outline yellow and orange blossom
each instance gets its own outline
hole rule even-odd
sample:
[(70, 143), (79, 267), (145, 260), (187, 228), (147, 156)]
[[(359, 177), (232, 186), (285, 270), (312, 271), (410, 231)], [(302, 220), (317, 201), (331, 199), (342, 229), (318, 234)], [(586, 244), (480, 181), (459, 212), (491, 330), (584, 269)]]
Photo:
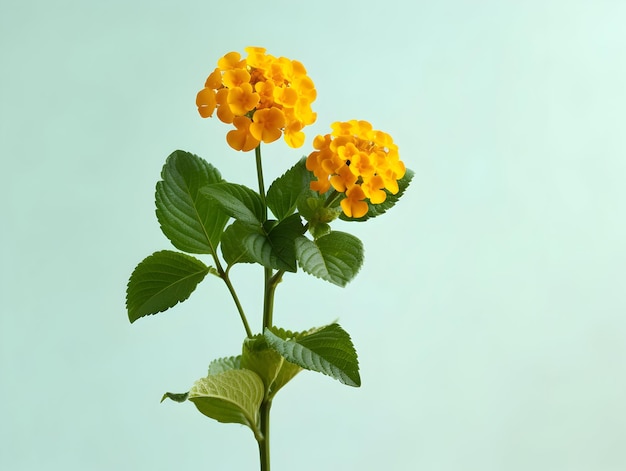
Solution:
[(351, 120), (347, 122), (336, 122), (331, 125), (333, 132), (324, 136), (318, 135), (312, 143), (315, 149), (306, 160), (306, 168), (318, 178), (310, 184), (312, 190), (324, 193), (332, 187), (340, 193), (345, 193), (345, 197), (341, 202), (342, 211), (349, 217), (359, 218), (368, 213), (367, 198), (371, 204), (379, 204), (385, 201), (387, 194), (384, 189), (395, 195), (399, 190), (397, 181), (406, 174), (405, 164), (399, 159), (398, 147), (393, 142), (391, 136), (384, 132), (372, 129), (372, 125), (366, 121)]
[(244, 50), (249, 54), (243, 60), (238, 52), (230, 52), (219, 60), (217, 66), (207, 79), (204, 88), (197, 94), (196, 103), (200, 115), (205, 118), (212, 117), (215, 111), (222, 122), (232, 125), (236, 128), (227, 134), (227, 142), (234, 149), (244, 151), (252, 150), (262, 142), (268, 143), (279, 139), (282, 135), (289, 146), (295, 148), (303, 145), (305, 137), (302, 128), (316, 121), (316, 115), (311, 108), (311, 104), (316, 98), (316, 90), (304, 67), (300, 62), (282, 57), (277, 58), (266, 53), (264, 48), (256, 47), (249, 47)]

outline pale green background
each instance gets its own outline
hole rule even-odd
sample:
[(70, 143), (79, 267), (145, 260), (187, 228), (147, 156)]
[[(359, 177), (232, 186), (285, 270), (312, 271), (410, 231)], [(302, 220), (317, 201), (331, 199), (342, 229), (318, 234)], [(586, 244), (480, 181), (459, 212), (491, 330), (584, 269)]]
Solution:
[[(318, 88), (318, 122), (309, 129), (305, 148), (294, 151), (280, 141), (264, 150), (268, 181), (309, 151), (312, 138), (336, 120), (365, 119), (394, 135), (406, 164), (417, 172), (414, 183), (398, 208), (370, 224), (347, 226), (366, 243), (366, 263), (356, 280), (343, 290), (304, 275), (287, 277), (278, 292), (275, 322), (295, 330), (338, 320), (352, 335), (360, 355), (363, 387), (355, 390), (321, 375), (304, 372), (277, 397), (273, 411), (273, 470), (602, 471), (626, 469), (625, 179), (626, 175), (626, 1), (327, 1), (297, 2), (29, 1), (0, 1), (0, 132), (2, 188), (0, 362), (0, 470), (256, 470), (258, 449), (248, 428), (220, 424), (200, 415), (191, 404), (158, 403), (163, 391), (185, 391), (215, 357), (237, 353), (244, 333), (224, 287), (210, 278), (189, 301), (173, 310), (129, 325), (124, 308), (125, 283), (140, 259), (170, 245), (158, 228), (153, 207), (154, 186), (166, 156), (177, 147), (197, 153), (218, 166), (227, 179), (255, 186), (252, 155), (232, 152), (225, 143), (226, 126), (215, 120), (202, 120), (195, 111), (194, 97), (221, 54), (255, 44), (304, 63)], [(259, 330), (260, 270), (245, 266), (236, 272), (255, 330)]]

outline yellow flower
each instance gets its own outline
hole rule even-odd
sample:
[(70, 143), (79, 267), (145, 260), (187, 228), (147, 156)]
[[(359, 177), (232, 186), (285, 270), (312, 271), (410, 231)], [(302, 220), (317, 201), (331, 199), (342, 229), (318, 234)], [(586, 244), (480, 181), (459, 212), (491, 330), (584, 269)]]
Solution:
[(349, 217), (359, 218), (368, 213), (368, 204), (364, 201), (365, 195), (360, 186), (358, 185), (354, 185), (346, 191), (346, 197), (340, 202), (343, 212)]
[(210, 74), (205, 83), (205, 88), (216, 89), (220, 88), (222, 82), (222, 78), (221, 69), (217, 68)]
[(284, 133), (284, 138), (288, 145), (293, 148), (297, 148), (302, 146), (304, 142), (305, 138), (305, 134), (301, 130), (304, 126), (302, 122), (292, 120), (289, 125), (285, 126)]
[(336, 122), (331, 125), (333, 132), (324, 136), (317, 136), (313, 143), (315, 150), (307, 157), (306, 166), (318, 179), (311, 182), (310, 186), (312, 190), (324, 193), (332, 187), (340, 193), (345, 193), (345, 197), (341, 202), (342, 211), (349, 217), (359, 218), (368, 213), (368, 199), (370, 204), (379, 204), (384, 202), (387, 195), (386, 190), (395, 195), (399, 190), (397, 181), (405, 175), (406, 169), (399, 157), (398, 148), (389, 134), (374, 129), (368, 121), (351, 120), (346, 122)]
[(238, 116), (242, 116), (254, 109), (259, 101), (259, 95), (253, 91), (251, 84), (246, 82), (241, 84), (241, 86), (237, 86), (230, 88), (226, 100), (233, 114)]
[(211, 117), (217, 105), (216, 96), (216, 92), (208, 88), (205, 88), (198, 93), (196, 99), (196, 103), (199, 112), (202, 117)]
[(227, 142), (233, 149), (246, 152), (255, 149), (259, 144), (259, 140), (256, 140), (251, 134), (249, 129), (251, 124), (250, 118), (243, 116), (238, 116), (234, 118), (233, 124), (237, 129), (227, 132)]
[(283, 136), (288, 146), (296, 148), (302, 146), (306, 137), (302, 128), (315, 122), (316, 116), (311, 107), (316, 98), (316, 92), (313, 81), (308, 76), (304, 67), (300, 62), (283, 57), (277, 58), (266, 53), (266, 49), (259, 47), (247, 47), (248, 56), (244, 59), (239, 52), (230, 52), (218, 60), (217, 66), (206, 80), (204, 88), (196, 95), (196, 104), (201, 117), (212, 117), (215, 110), (219, 120), (227, 124), (233, 124), (236, 129), (227, 133), (227, 141), (232, 148), (245, 151), (252, 150), (251, 145), (255, 142), (272, 142)]
[(229, 93), (229, 91), (226, 87), (218, 90), (216, 94), (217, 110), (217, 115), (219, 119), (223, 122), (227, 124), (232, 124), (235, 116), (227, 102)]
[(251, 86), (249, 82), (250, 82), (251, 76), (249, 72), (245, 69), (231, 69), (224, 72), (222, 79), (223, 85), (227, 88), (231, 89), (235, 87), (241, 87), (245, 83)]
[(238, 52), (230, 52), (218, 60), (218, 68), (223, 71), (230, 70), (236, 68), (242, 68), (242, 61), (240, 60), (241, 56)]
[(281, 136), (281, 130), (285, 125), (285, 117), (282, 111), (279, 109), (273, 107), (257, 110), (253, 115), (253, 122), (250, 127), (250, 132), (255, 139), (268, 143), (275, 141)]

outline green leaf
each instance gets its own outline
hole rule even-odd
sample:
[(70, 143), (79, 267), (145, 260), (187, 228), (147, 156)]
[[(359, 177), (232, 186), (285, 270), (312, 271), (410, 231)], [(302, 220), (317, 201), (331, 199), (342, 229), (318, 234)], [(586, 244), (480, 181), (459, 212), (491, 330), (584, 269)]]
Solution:
[(297, 201), (297, 209), (300, 215), (308, 221), (319, 219), (317, 215), (320, 209), (324, 207), (327, 196), (330, 192), (321, 195), (314, 191), (309, 189), (301, 194)]
[(227, 227), (222, 237), (221, 248), (224, 259), (229, 266), (239, 263), (255, 263), (256, 259), (250, 255), (244, 241), (249, 237), (256, 237), (263, 234), (260, 227), (248, 224), (235, 220), (232, 224)]
[(293, 272), (297, 270), (294, 240), (304, 232), (304, 228), (298, 215), (294, 214), (279, 222), (270, 220), (266, 222), (267, 231), (262, 227), (235, 221), (225, 232), (222, 248), (224, 258), (229, 266), (235, 263), (248, 263), (253, 262), (258, 263), (268, 268)]
[(361, 383), (357, 355), (349, 334), (337, 324), (332, 324), (308, 335), (292, 338), (283, 338), (275, 333), (269, 328), (265, 329), (264, 336), (269, 345), (289, 361), (305, 369), (320, 372), (334, 378), (347, 385), (358, 387)]
[(336, 219), (342, 211), (339, 205), (339, 198), (332, 207), (327, 207), (327, 202), (336, 192), (332, 189), (323, 194), (310, 190), (303, 192), (297, 203), (297, 207), (299, 214), (311, 224), (329, 223)]
[(329, 199), (334, 198), (339, 195), (332, 189), (326, 193), (321, 195), (316, 192), (311, 191), (303, 192), (297, 203), (297, 208), (300, 214), (308, 223), (308, 229), (312, 236), (317, 239), (329, 234), (332, 231), (329, 223), (338, 218), (342, 211), (338, 204), (339, 197), (332, 206), (328, 207)]
[(267, 205), (278, 220), (283, 220), (295, 211), (298, 199), (304, 192), (308, 191), (313, 174), (306, 169), (306, 156), (283, 175), (275, 180), (270, 186), (267, 193), (266, 200)]
[(243, 185), (224, 182), (204, 187), (200, 191), (208, 200), (214, 202), (227, 214), (231, 217), (248, 224), (260, 225), (264, 217), (264, 212), (261, 198), (257, 192)]
[(270, 399), (274, 397), (278, 391), (299, 373), (302, 369), (300, 366), (285, 359), (281, 355), (282, 361), (281, 366), (278, 371), (270, 387), (268, 395)]
[(180, 403), (184, 402), (188, 399), (189, 393), (190, 392), (182, 393), (176, 393), (166, 392), (163, 396), (160, 402), (162, 402), (167, 398)]
[(404, 177), (398, 181), (399, 190), (397, 194), (393, 194), (387, 190), (383, 190), (386, 192), (387, 196), (386, 200), (382, 203), (378, 204), (371, 204), (368, 199), (367, 201), (369, 208), (368, 213), (364, 216), (360, 218), (348, 218), (343, 212), (339, 215), (341, 219), (347, 221), (354, 221), (361, 222), (378, 216), (383, 214), (397, 203), (408, 187), (414, 176), (414, 171), (407, 169)]
[(257, 373), (262, 380), (265, 386), (266, 396), (271, 400), (279, 390), (299, 372), (303, 368), (288, 361), (276, 351), (269, 347), (266, 340), (261, 334), (251, 339), (249, 338), (244, 341), (241, 359), (241, 366)]
[(203, 280), (210, 268), (196, 258), (182, 253), (165, 250), (152, 254), (139, 263), (131, 275), (127, 287), (126, 303), (129, 319), (131, 323), (141, 317), (163, 311), (187, 299), (194, 290), (199, 282)]
[(295, 243), (296, 255), (298, 262), (303, 270), (308, 273), (342, 287), (354, 278), (358, 272), (363, 262), (363, 246), (361, 241), (353, 235), (338, 231), (334, 231), (313, 241), (303, 236), (296, 239)]
[(304, 231), (304, 227), (298, 214), (292, 214), (271, 228), (268, 234), (268, 239), (271, 245), (270, 267), (291, 272), (297, 272), (295, 245), (295, 240), (302, 235)]
[(193, 402), (201, 413), (222, 423), (238, 423), (248, 426), (254, 433), (256, 438), (260, 440), (260, 432), (258, 426), (258, 411), (264, 396), (264, 385), (260, 377), (252, 371), (245, 369), (231, 369), (217, 374), (208, 376), (197, 381), (190, 390), (188, 399)]
[(215, 375), (229, 370), (241, 368), (241, 357), (239, 354), (238, 356), (234, 356), (217, 359), (212, 361), (209, 365), (208, 371), (208, 375)]
[[(209, 376), (213, 375), (217, 375), (226, 371), (238, 369), (241, 369), (240, 362), (242, 356), (234, 356), (222, 358), (214, 360), (209, 364), (208, 373)], [(161, 399), (161, 403), (167, 398), (180, 403), (185, 402), (189, 397), (190, 392), (182, 393), (176, 393), (166, 392)]]
[(315, 224), (309, 224), (309, 231), (314, 238), (317, 239), (326, 236), (332, 232), (331, 226), (326, 223), (319, 223)]
[(162, 179), (156, 186), (156, 214), (163, 232), (177, 249), (190, 253), (213, 253), (219, 242), (224, 227), (228, 219), (227, 215), (218, 207), (199, 193), (201, 187), (223, 181), (219, 171), (198, 156), (179, 150), (174, 152), (168, 157), (161, 173)]

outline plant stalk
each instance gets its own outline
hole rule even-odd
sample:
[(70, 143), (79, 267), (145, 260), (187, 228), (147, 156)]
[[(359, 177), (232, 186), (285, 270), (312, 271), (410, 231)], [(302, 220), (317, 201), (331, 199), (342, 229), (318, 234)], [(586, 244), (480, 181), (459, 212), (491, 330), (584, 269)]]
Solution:
[(260, 471), (270, 471), (270, 417), (271, 399), (262, 401), (260, 409), (260, 426), (263, 437), (259, 442), (258, 440), (260, 461)]
[(267, 210), (266, 198), (265, 194), (263, 174), (262, 166), (261, 151), (261, 145), (259, 144), (255, 149), (256, 167), (257, 171), (257, 175), (259, 190), (259, 194), (261, 198), (262, 204), (264, 211), (263, 220), (263, 224), (267, 219), (268, 215)]
[(244, 311), (234, 287), (232, 284), (228, 275), (229, 268), (224, 270), (213, 246), (211, 246), (212, 254), (216, 267), (219, 277), (223, 280), (227, 287), (235, 304), (245, 329), (247, 337), (250, 338), (252, 337), (252, 333)]
[[(260, 426), (262, 437), (258, 442), (259, 447), (260, 471), (270, 471), (270, 417), (271, 399), (265, 398), (261, 404), (259, 411)], [(273, 270), (270, 268), (264, 268), (264, 290), (263, 307), (262, 330), (264, 333), (266, 327), (271, 327), (272, 323), (274, 294), (276, 285), (272, 283), (273, 277)], [(268, 212), (265, 193), (260, 144), (255, 149), (256, 164), (259, 192), (263, 208), (263, 223), (267, 222)]]
[(245, 329), (248, 338), (252, 338), (252, 332), (249, 325), (242, 306), (234, 288), (231, 282), (227, 272), (221, 271), (221, 278), (225, 283), (234, 301), (239, 314)]

